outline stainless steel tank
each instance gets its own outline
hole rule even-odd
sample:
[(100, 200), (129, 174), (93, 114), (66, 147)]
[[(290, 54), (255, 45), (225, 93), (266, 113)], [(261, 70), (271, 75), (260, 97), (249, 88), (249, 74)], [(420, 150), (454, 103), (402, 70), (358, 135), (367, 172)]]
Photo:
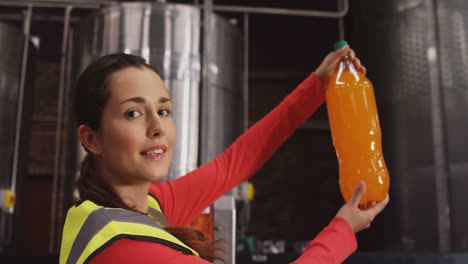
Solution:
[(207, 84), (202, 87), (201, 122), (201, 132), (200, 161), (202, 164), (210, 161), (223, 152), (244, 130), (243, 123), (243, 94), (243, 38), (239, 30), (227, 20), (218, 15), (209, 15), (211, 30), (209, 36), (210, 40), (209, 52), (207, 55)]
[(16, 197), (15, 207), (3, 208), (3, 201), (5, 197), (0, 198), (2, 205), (0, 208), (0, 252), (16, 243), (17, 237), (13, 237), (13, 234), (21, 232), (19, 223), (22, 206), (22, 200), (23, 180), (27, 170), (28, 153), (29, 149), (28, 147), (32, 122), (32, 102), (31, 67), (33, 60), (30, 58), (35, 57), (35, 49), (29, 41), (28, 51), (25, 56), (31, 61), (26, 60), (23, 68), (23, 50), (26, 38), (21, 30), (8, 24), (0, 23), (0, 48), (1, 52), (0, 61), (0, 144), (1, 148), (0, 155), (0, 188), (3, 196), (5, 190), (13, 191)]
[(426, 251), (455, 251), (468, 250), (468, 205), (464, 199), (468, 183), (468, 151), (464, 138), (468, 131), (468, 66), (467, 36), (468, 32), (468, 2), (455, 0), (433, 1), (387, 0), (383, 1), (359, 0), (351, 4), (351, 22), (348, 29), (351, 43), (367, 67), (370, 80), (374, 82), (382, 129), (384, 154), (389, 167), (391, 181), (390, 196), (392, 201), (384, 213), (387, 217), (377, 222), (363, 240), (364, 248), (383, 248)]

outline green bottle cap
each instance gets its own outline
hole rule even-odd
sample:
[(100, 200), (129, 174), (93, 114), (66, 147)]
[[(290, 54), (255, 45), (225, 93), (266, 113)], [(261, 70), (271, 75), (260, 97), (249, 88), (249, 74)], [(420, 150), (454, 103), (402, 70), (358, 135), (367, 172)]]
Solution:
[(349, 44), (344, 40), (340, 40), (342, 41), (339, 41), (335, 43), (334, 43), (333, 47), (335, 51), (340, 49)]

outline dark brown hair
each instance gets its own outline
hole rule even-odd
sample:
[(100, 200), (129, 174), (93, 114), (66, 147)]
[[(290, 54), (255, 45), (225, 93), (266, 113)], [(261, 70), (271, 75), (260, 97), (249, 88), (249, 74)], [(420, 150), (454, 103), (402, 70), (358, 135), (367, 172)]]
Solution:
[[(90, 64), (83, 72), (80, 76), (77, 82), (75, 100), (75, 111), (77, 126), (85, 125), (97, 132), (100, 128), (102, 113), (110, 95), (109, 84), (113, 74), (119, 71), (130, 67), (150, 69), (158, 74), (155, 68), (145, 62), (143, 58), (133, 55), (122, 53), (115, 53), (101, 57)], [(94, 156), (88, 152), (82, 162), (81, 167), (80, 174), (76, 184), (81, 200), (90, 200), (102, 206), (116, 208), (122, 208), (133, 211), (138, 213), (142, 213), (124, 203), (123, 201), (108, 182), (100, 175), (96, 169)], [(166, 230), (199, 253), (200, 257), (209, 261), (213, 261), (215, 248), (214, 244), (206, 239), (202, 232), (191, 228), (183, 227), (165, 227)]]

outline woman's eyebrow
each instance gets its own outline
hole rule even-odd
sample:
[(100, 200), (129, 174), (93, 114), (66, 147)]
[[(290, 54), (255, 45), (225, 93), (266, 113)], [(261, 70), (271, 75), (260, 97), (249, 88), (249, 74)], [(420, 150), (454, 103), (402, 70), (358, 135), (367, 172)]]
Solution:
[[(122, 104), (128, 102), (134, 102), (138, 103), (143, 104), (146, 102), (145, 98), (141, 97), (137, 96), (139, 97), (134, 97), (123, 100), (120, 104)], [(158, 101), (161, 103), (171, 102), (171, 99), (167, 97), (160, 97)]]
[(122, 104), (128, 102), (134, 102), (139, 103), (141, 104), (146, 102), (146, 100), (142, 97), (134, 97), (127, 99), (123, 100), (120, 104)]
[(160, 103), (164, 103), (172, 101), (171, 100), (171, 99), (167, 97), (160, 97), (159, 100)]

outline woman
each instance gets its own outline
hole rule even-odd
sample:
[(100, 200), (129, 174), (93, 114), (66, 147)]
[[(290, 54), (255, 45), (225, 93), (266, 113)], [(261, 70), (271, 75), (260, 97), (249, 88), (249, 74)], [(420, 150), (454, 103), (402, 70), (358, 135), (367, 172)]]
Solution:
[[(206, 241), (201, 233), (186, 228), (202, 210), (210, 205), (219, 197), (254, 174), (295, 130), (303, 122), (324, 102), (324, 91), (321, 84), (330, 76), (340, 58), (348, 53), (359, 71), (366, 72), (351, 49), (347, 46), (340, 50), (330, 53), (318, 68), (273, 110), (241, 136), (223, 153), (209, 163), (173, 181), (160, 182), (167, 174), (173, 156), (176, 131), (171, 115), (172, 103), (167, 89), (157, 72), (140, 57), (124, 54), (112, 54), (100, 58), (87, 67), (78, 80), (75, 104), (79, 138), (87, 153), (82, 165), (80, 176), (76, 184), (81, 200), (69, 210), (64, 227), (60, 255), (60, 263), (205, 263), (214, 259), (214, 246)], [(358, 209), (359, 201), (365, 190), (364, 184), (360, 184), (351, 200), (342, 207), (331, 222), (312, 242), (300, 258), (294, 263), (339, 263), (351, 254), (357, 247), (354, 233), (368, 227), (376, 215), (385, 207), (388, 199), (365, 210)]]

